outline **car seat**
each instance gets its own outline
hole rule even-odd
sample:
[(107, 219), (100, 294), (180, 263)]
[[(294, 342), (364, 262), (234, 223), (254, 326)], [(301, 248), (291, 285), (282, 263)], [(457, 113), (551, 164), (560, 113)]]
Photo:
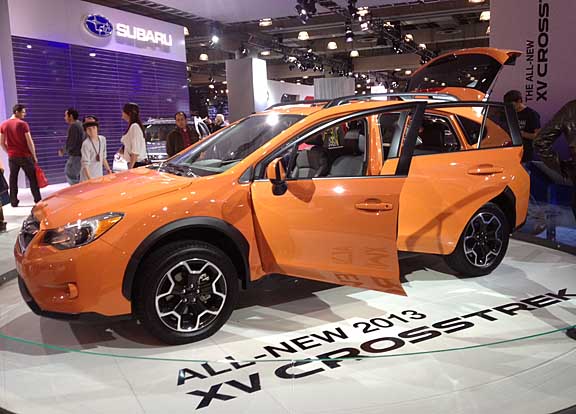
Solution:
[(423, 131), (419, 135), (419, 137), (422, 142), (421, 144), (417, 145), (414, 151), (414, 155), (419, 155), (441, 153), (445, 152), (444, 149), (444, 128), (441, 124), (433, 123), (428, 123), (423, 126)]
[(326, 175), (329, 169), (329, 158), (326, 150), (323, 145), (322, 135), (319, 134), (306, 141), (306, 144), (313, 146), (306, 150), (299, 151), (296, 160), (296, 164), (291, 178), (312, 178), (324, 176)]
[(347, 177), (362, 176), (364, 167), (364, 156), (366, 144), (366, 139), (365, 135), (361, 134), (359, 129), (351, 129), (346, 134), (344, 138), (344, 146), (350, 151), (350, 155), (344, 155), (336, 159), (333, 164), (328, 175), (332, 177)]

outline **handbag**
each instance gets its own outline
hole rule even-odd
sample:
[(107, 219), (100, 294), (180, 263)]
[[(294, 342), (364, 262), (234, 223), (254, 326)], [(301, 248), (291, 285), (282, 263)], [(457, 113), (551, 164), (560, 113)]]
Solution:
[(38, 187), (41, 188), (48, 186), (48, 180), (44, 172), (39, 165), (40, 164), (35, 164), (35, 171)]
[(0, 203), (2, 206), (6, 205), (10, 203), (9, 190), (9, 186), (3, 174), (4, 173), (0, 174)]

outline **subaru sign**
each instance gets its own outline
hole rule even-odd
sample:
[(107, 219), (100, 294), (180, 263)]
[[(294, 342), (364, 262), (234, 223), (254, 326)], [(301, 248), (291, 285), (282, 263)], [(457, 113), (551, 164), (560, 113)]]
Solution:
[(113, 26), (111, 22), (105, 17), (97, 14), (92, 14), (87, 16), (84, 20), (84, 25), (87, 30), (92, 34), (99, 37), (108, 37), (112, 35), (113, 31)]
[(84, 27), (93, 35), (104, 38), (110, 36), (115, 32), (116, 37), (129, 39), (144, 43), (150, 43), (156, 45), (169, 47), (173, 45), (172, 35), (162, 32), (155, 31), (118, 22), (115, 25), (116, 30), (114, 30), (114, 26), (111, 21), (102, 15), (94, 14), (90, 14), (84, 18)]

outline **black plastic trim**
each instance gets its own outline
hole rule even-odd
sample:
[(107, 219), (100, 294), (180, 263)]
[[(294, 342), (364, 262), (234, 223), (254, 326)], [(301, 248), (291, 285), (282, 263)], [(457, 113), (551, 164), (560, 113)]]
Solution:
[(216, 230), (233, 241), (238, 248), (242, 257), (244, 268), (244, 277), (242, 281), (246, 287), (250, 280), (250, 269), (248, 261), (249, 251), (249, 243), (238, 229), (223, 220), (212, 217), (199, 216), (177, 220), (161, 227), (148, 236), (138, 247), (133, 254), (126, 269), (122, 286), (122, 294), (126, 299), (131, 300), (131, 295), (134, 281), (136, 276), (136, 272), (147, 251), (156, 243), (162, 239), (178, 231), (184, 230), (201, 229)]

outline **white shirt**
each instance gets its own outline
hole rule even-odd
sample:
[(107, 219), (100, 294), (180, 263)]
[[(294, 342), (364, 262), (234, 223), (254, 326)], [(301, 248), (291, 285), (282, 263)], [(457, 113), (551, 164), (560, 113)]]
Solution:
[(124, 151), (123, 156), (126, 161), (130, 162), (130, 154), (137, 154), (137, 162), (144, 161), (147, 157), (147, 152), (145, 139), (142, 130), (138, 124), (134, 122), (130, 127), (127, 133), (123, 135), (121, 141), (124, 146)]

